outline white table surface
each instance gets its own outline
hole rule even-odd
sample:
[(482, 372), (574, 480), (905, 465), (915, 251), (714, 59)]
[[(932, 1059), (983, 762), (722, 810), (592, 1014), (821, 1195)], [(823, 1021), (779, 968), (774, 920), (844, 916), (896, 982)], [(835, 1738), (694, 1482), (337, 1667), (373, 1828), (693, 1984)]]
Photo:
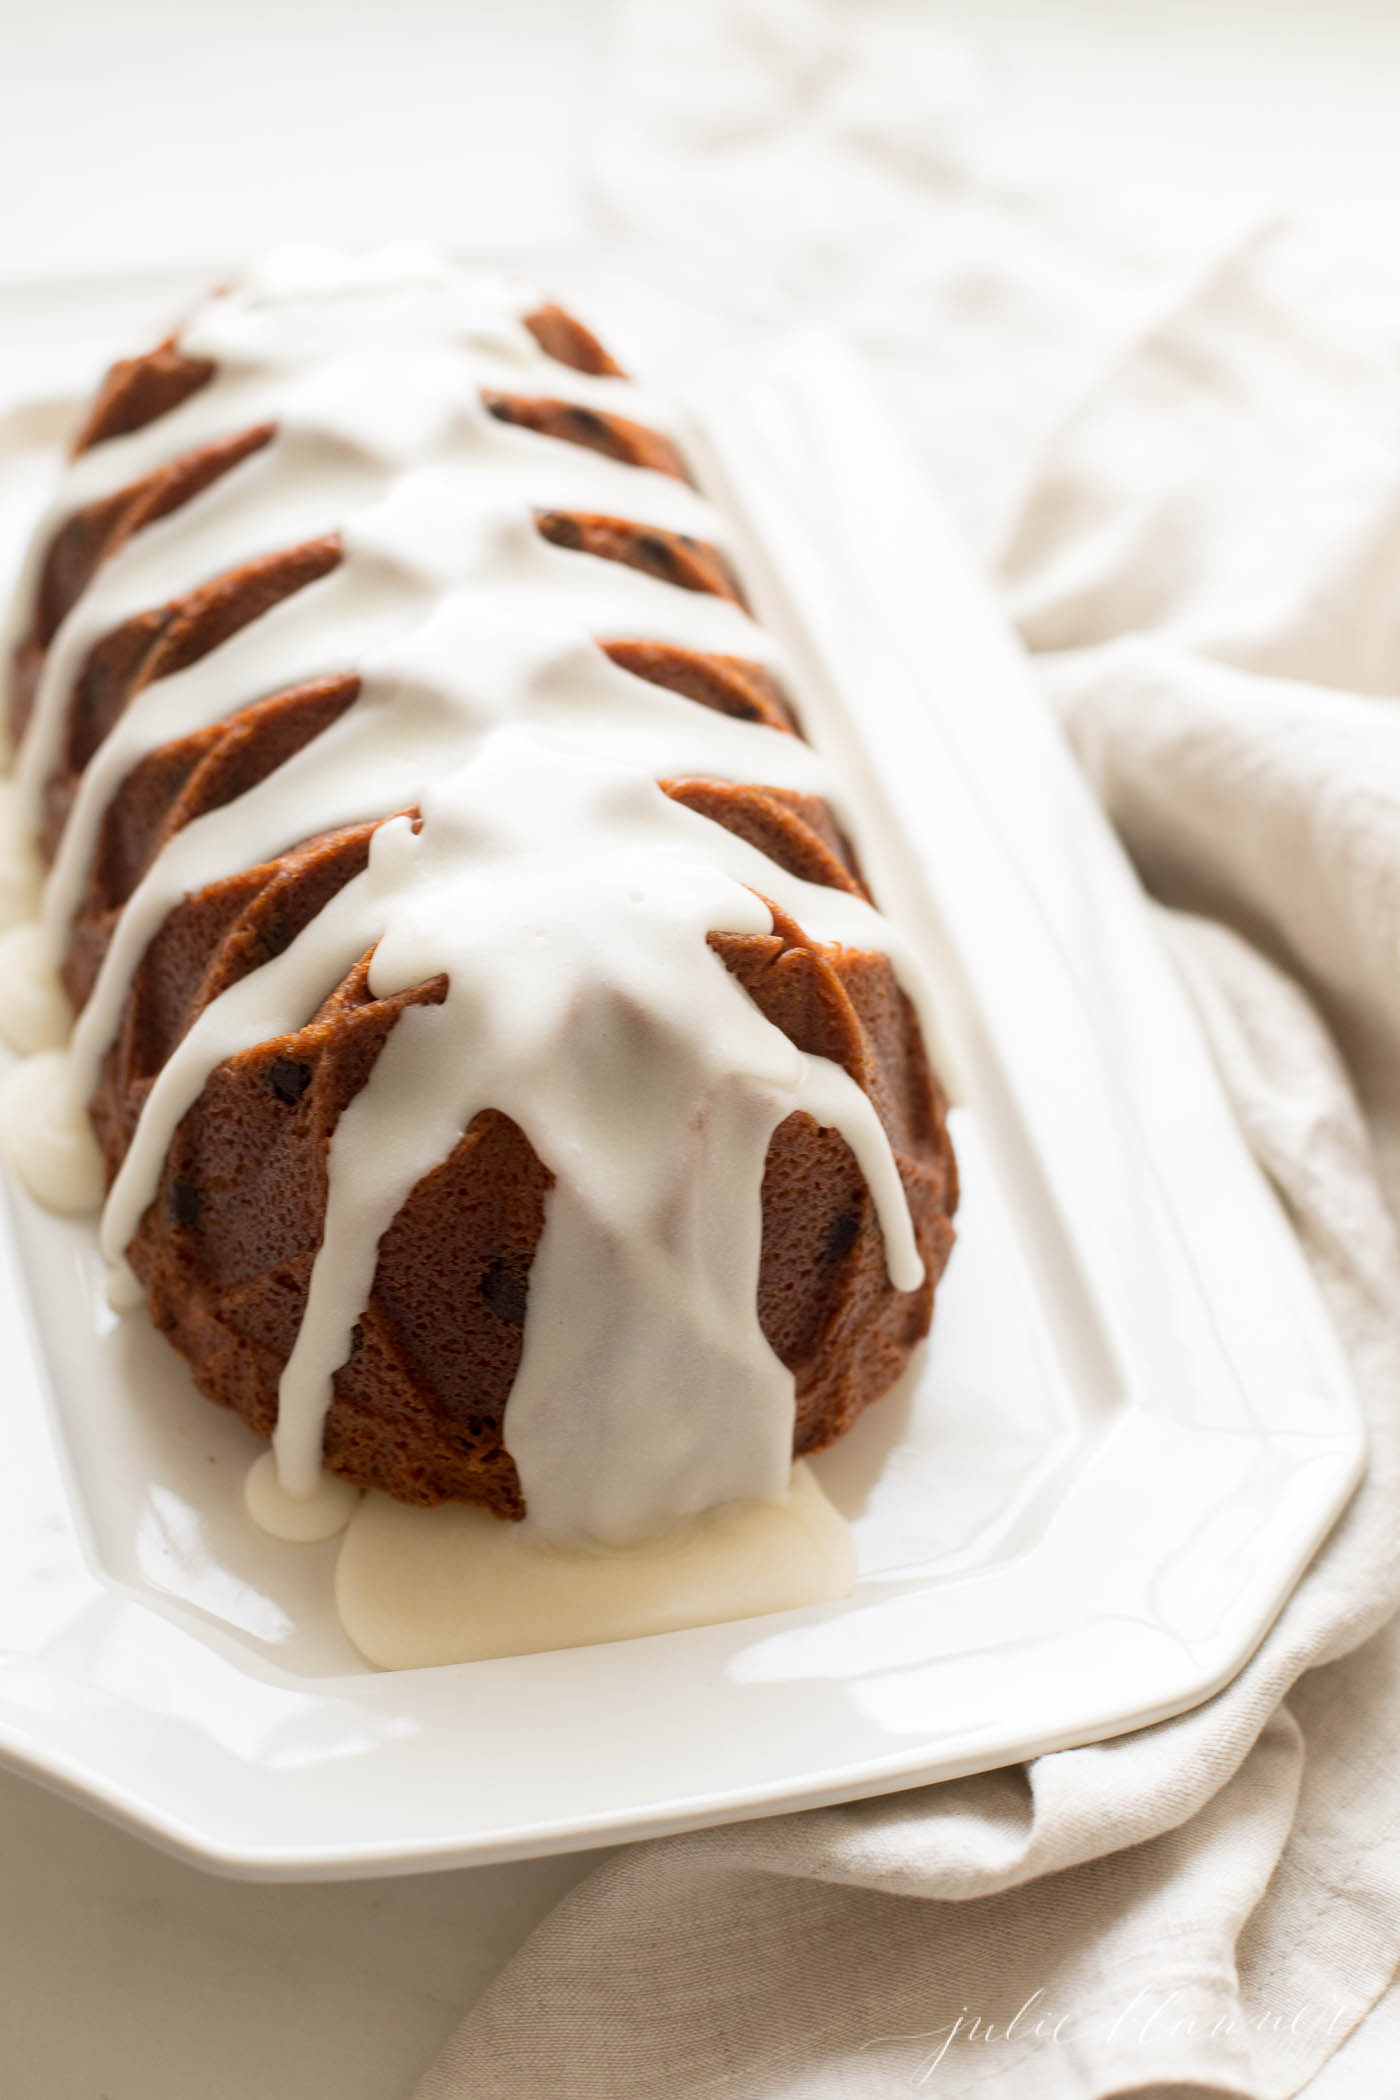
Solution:
[[(218, 10), (171, 0), (0, 0), (0, 282), (147, 269), (232, 254), (289, 231), (368, 239), (412, 228), (470, 246), (557, 242), (578, 221), (577, 144), (601, 41), (603, 7), (579, 0), (252, 0)], [(387, 2100), (406, 2092), (460, 2011), (589, 1864), (586, 1857), (354, 1885), (257, 1887), (204, 1877), (10, 1775), (0, 1777), (0, 2093), (12, 2100)], [(1107, 182), (1140, 179), (1279, 195), (1314, 206), (1344, 236), (1400, 253), (1399, 8), (1385, 0), (942, 0), (928, 3), (949, 26), (970, 30), (1048, 145)]]

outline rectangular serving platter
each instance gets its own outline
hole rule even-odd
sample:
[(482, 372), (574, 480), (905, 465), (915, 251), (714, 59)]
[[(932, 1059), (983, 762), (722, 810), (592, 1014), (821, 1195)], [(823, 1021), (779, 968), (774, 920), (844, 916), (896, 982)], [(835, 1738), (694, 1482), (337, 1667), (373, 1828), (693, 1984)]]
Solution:
[[(1156, 1722), (1211, 1695), (1252, 1652), (1357, 1481), (1365, 1444), (1345, 1365), (1279, 1204), (1249, 1158), (1141, 893), (992, 599), (849, 354), (833, 338), (811, 333), (737, 362), (693, 404), (692, 444), (704, 480), (735, 517), (758, 610), (796, 654), (807, 727), (850, 780), (861, 855), (880, 902), (919, 943), (932, 985), (931, 1033), (950, 1090), (965, 1197), (930, 1345), (911, 1373), (816, 1468), (856, 1531), (861, 1578), (843, 1603), (638, 1640), (430, 1670), (381, 1674), (358, 1661), (330, 1603), (334, 1546), (291, 1547), (254, 1532), (240, 1504), (252, 1438), (202, 1399), (143, 1316), (109, 1312), (91, 1224), (49, 1216), (11, 1182), (0, 1228), (0, 1327), (6, 1365), (0, 1425), (0, 1758), (188, 1859), (227, 1874), (288, 1880), (400, 1873), (573, 1849), (917, 1786)], [(81, 390), (108, 352), (138, 343), (169, 318), (168, 286), (81, 287), (13, 336), (0, 365), (0, 564), (10, 560)]]

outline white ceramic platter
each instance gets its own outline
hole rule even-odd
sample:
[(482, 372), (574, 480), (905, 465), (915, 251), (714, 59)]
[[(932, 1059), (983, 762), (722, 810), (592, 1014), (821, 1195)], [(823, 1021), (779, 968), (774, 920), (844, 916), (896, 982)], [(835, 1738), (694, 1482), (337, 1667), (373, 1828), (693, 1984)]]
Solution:
[[(861, 1580), (845, 1603), (641, 1640), (426, 1671), (380, 1674), (361, 1665), (339, 1631), (329, 1595), (334, 1546), (289, 1547), (253, 1530), (239, 1499), (253, 1440), (203, 1400), (142, 1316), (108, 1313), (90, 1225), (47, 1216), (13, 1187), (0, 1235), (0, 1757), (190, 1859), (241, 1876), (311, 1878), (393, 1873), (562, 1850), (904, 1788), (1122, 1731), (1190, 1706), (1226, 1682), (1259, 1640), (1356, 1481), (1364, 1444), (1343, 1364), (1280, 1209), (1246, 1155), (1142, 898), (983, 587), (840, 347), (813, 336), (740, 373), (699, 413), (696, 449), (744, 528), (759, 607), (806, 661), (808, 726), (848, 765), (864, 816), (859, 844), (881, 902), (923, 942), (936, 995), (939, 1055), (952, 1084), (966, 1202), (927, 1357), (817, 1468), (857, 1531)], [(43, 360), (49, 406), (6, 410), (0, 385), (0, 557), (30, 513), (80, 379), (148, 301), (137, 291), (73, 301), (70, 350)], [(9, 401), (34, 385), (36, 340), (11, 353)]]

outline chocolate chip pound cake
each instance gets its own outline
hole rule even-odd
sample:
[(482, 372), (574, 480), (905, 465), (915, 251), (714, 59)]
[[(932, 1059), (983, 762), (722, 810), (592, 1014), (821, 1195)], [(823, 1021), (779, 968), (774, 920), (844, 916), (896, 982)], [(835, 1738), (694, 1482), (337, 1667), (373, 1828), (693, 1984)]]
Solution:
[(108, 374), (32, 551), (14, 626), (10, 718), (19, 802), (45, 863), (41, 945), (75, 1012), (65, 1082), (92, 1120), (106, 1175), (102, 1246), (209, 1396), (272, 1441), (287, 1492), (309, 1493), (321, 1469), (418, 1505), (456, 1498), (570, 1537), (621, 1543), (713, 1505), (782, 1494), (793, 1457), (825, 1447), (893, 1383), (928, 1326), (956, 1200), (955, 1165), (911, 994), (912, 963), (866, 891), (831, 768), (804, 739), (792, 670), (751, 611), (724, 521), (695, 485), (681, 435), (576, 319), (514, 284), (399, 251), (366, 259), (284, 253), (204, 302), (173, 338)]

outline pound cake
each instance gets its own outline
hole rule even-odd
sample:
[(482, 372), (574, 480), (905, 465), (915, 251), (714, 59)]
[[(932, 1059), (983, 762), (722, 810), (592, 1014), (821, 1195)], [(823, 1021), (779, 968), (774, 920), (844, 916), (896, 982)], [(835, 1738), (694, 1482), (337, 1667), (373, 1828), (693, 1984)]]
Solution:
[(19, 807), (45, 863), (40, 950), (76, 1015), (63, 1080), (97, 1136), (107, 1188), (101, 1244), (210, 1398), (272, 1442), (285, 1491), (309, 1496), (322, 1469), (408, 1503), (471, 1502), (559, 1537), (623, 1543), (697, 1510), (783, 1494), (793, 1457), (824, 1448), (896, 1379), (924, 1333), (952, 1237), (956, 1167), (913, 1000), (913, 964), (868, 895), (831, 768), (804, 739), (792, 668), (751, 611), (727, 525), (697, 487), (674, 423), (570, 314), (509, 282), (398, 250), (366, 258), (282, 253), (204, 302), (170, 340), (108, 373), (32, 549), (13, 615), (9, 717)]

